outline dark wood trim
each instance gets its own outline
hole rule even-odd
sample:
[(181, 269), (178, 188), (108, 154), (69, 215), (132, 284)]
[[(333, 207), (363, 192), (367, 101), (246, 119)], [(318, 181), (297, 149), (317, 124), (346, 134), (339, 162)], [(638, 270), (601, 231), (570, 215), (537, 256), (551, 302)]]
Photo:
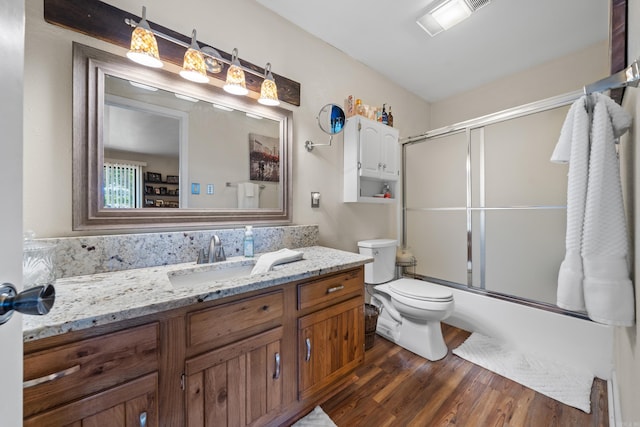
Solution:
[[(612, 0), (611, 4), (610, 41), (610, 73), (614, 74), (624, 69), (627, 65), (627, 0)], [(611, 90), (611, 97), (620, 104), (624, 93), (624, 88)]]
[[(132, 28), (125, 24), (124, 20), (128, 18), (140, 21), (140, 17), (97, 0), (44, 0), (44, 18), (46, 22), (90, 36), (129, 49)], [(278, 96), (281, 101), (300, 107), (300, 83), (274, 73), (274, 78), (278, 87)], [(185, 49), (173, 43), (157, 37), (159, 51), (163, 60), (181, 67)], [(150, 21), (149, 22), (152, 28), (186, 43), (190, 43), (191, 38)], [(248, 89), (259, 94), (263, 79), (246, 72), (246, 84)], [(223, 64), (223, 72), (216, 74), (209, 74), (209, 78), (225, 81), (228, 64)], [(240, 59), (242, 65), (263, 75), (265, 69)], [(216, 48), (223, 58), (230, 60), (231, 54)], [(198, 40), (200, 47), (210, 46), (215, 47), (207, 43)]]

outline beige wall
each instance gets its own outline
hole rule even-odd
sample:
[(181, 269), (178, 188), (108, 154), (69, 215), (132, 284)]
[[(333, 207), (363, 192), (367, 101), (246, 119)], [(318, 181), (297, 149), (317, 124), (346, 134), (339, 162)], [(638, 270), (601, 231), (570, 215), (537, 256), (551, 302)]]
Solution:
[(601, 42), (583, 50), (567, 56), (512, 75), (480, 87), (437, 102), (432, 103), (430, 122), (431, 129), (436, 129), (448, 125), (471, 119), (543, 99), (581, 89), (585, 85), (609, 75), (608, 54), (608, 47), (607, 42)]
[[(615, 364), (623, 426), (635, 426), (640, 425), (640, 406), (638, 400), (640, 385), (640, 331), (637, 324), (640, 311), (640, 289), (638, 285), (640, 266), (640, 252), (639, 248), (640, 236), (640, 198), (637, 193), (640, 188), (640, 178), (638, 166), (640, 162), (640, 93), (638, 89), (627, 88), (623, 105), (633, 116), (632, 128), (622, 141), (622, 158), (623, 174), (626, 178), (625, 195), (628, 220), (631, 224), (632, 240), (635, 251), (633, 265), (633, 280), (635, 284), (636, 316), (636, 325), (628, 328), (616, 328), (614, 347)], [(629, 25), (628, 36), (628, 57), (630, 61), (640, 57), (640, 43), (637, 39), (640, 35), (640, 0), (629, 0), (629, 13), (627, 21)]]
[[(428, 129), (429, 104), (327, 44), (315, 38), (250, 0), (238, 0), (231, 2), (207, 2), (200, 0), (184, 0), (178, 5), (172, 0), (161, 0), (148, 5), (148, 19), (184, 34), (190, 34), (194, 26), (198, 31), (198, 37), (229, 53), (236, 46), (241, 57), (255, 64), (273, 63), (273, 71), (301, 83), (301, 106), (282, 105), (294, 113), (293, 184), (293, 220), (295, 224), (319, 224), (321, 245), (356, 251), (356, 241), (367, 238), (396, 236), (396, 210), (392, 205), (342, 204), (342, 136), (335, 138), (333, 146), (317, 148), (310, 154), (304, 148), (304, 141), (308, 139), (321, 143), (329, 139), (318, 127), (315, 119), (320, 108), (330, 102), (341, 104), (346, 96), (351, 94), (375, 105), (386, 103), (393, 106), (395, 127), (399, 128), (401, 137), (421, 133)], [(24, 162), (24, 216), (25, 228), (31, 228), (41, 237), (77, 235), (71, 229), (71, 148), (72, 134), (71, 73), (72, 61), (71, 42), (75, 41), (123, 55), (124, 49), (43, 22), (42, 0), (26, 2), (25, 109)], [(143, 1), (113, 0), (106, 2), (139, 15)], [(310, 209), (310, 191), (321, 191), (321, 209)]]

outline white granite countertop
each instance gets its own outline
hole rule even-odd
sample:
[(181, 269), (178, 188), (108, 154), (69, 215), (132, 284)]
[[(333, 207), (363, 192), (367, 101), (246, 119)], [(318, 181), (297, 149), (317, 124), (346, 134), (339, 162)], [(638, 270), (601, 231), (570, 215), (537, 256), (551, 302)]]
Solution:
[(209, 279), (201, 283), (173, 285), (169, 277), (196, 272), (227, 269), (244, 266), (248, 269), (259, 258), (230, 257), (224, 262), (197, 265), (195, 262), (63, 278), (55, 281), (56, 297), (55, 303), (50, 313), (44, 316), (23, 316), (23, 340), (27, 342), (87, 328), (138, 317), (261, 289), (359, 266), (373, 261), (372, 257), (319, 246), (294, 249), (304, 253), (302, 260), (274, 267), (272, 271), (251, 276), (247, 275), (222, 280)]

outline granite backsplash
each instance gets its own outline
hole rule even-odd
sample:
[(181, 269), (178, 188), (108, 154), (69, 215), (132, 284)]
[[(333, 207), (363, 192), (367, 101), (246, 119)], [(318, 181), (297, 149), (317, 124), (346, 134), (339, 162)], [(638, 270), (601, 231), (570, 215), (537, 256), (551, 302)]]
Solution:
[[(218, 235), (222, 243), (227, 257), (243, 255), (244, 228), (208, 230), (176, 232), (91, 236), (38, 239), (42, 242), (56, 243), (56, 277), (59, 278), (173, 264), (195, 261), (201, 248), (208, 249), (210, 240), (214, 233)], [(284, 248), (298, 248), (318, 245), (319, 230), (317, 225), (300, 225), (295, 226), (255, 227), (253, 233), (256, 254), (278, 250)]]

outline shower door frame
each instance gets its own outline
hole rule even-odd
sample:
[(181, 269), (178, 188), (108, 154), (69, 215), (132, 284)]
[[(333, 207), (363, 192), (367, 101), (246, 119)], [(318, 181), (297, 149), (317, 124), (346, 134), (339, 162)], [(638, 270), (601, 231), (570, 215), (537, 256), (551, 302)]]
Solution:
[[(407, 245), (407, 212), (412, 210), (427, 211), (442, 211), (444, 208), (407, 208), (406, 203), (407, 198), (406, 189), (406, 173), (407, 147), (442, 137), (465, 133), (467, 147), (466, 158), (466, 208), (461, 208), (466, 211), (467, 258), (466, 285), (432, 277), (416, 274), (412, 274), (416, 278), (468, 291), (549, 311), (584, 319), (588, 319), (586, 314), (563, 309), (553, 304), (499, 292), (487, 290), (485, 282), (486, 269), (485, 256), (485, 237), (484, 216), (486, 211), (507, 210), (525, 210), (566, 209), (566, 206), (537, 206), (539, 205), (488, 208), (484, 206), (484, 170), (480, 174), (480, 206), (472, 207), (472, 180), (471, 133), (475, 130), (480, 130), (480, 145), (484, 145), (484, 128), (490, 125), (566, 106), (572, 103), (585, 93), (582, 91), (575, 91), (519, 106), (436, 129), (414, 137), (410, 137), (400, 141), (402, 145), (401, 197), (402, 244)], [(473, 237), (472, 216), (474, 212), (480, 212), (480, 226), (478, 232), (480, 236), (480, 286), (473, 286)], [(480, 155), (484, 157), (484, 146)], [(484, 163), (483, 159), (480, 163), (482, 169)]]

